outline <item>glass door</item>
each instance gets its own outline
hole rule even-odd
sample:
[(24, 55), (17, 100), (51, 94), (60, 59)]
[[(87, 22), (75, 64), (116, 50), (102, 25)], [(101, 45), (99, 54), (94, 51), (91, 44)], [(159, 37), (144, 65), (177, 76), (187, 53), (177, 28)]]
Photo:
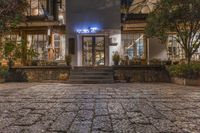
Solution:
[(105, 38), (103, 37), (95, 37), (95, 64), (93, 65), (98, 66), (105, 65)]
[(101, 36), (84, 36), (83, 39), (83, 65), (86, 66), (98, 66), (105, 65), (105, 37)]
[(83, 65), (85, 66), (89, 66), (93, 65), (93, 57), (92, 59), (93, 55), (92, 57), (93, 53), (93, 38), (91, 37), (83, 37)]

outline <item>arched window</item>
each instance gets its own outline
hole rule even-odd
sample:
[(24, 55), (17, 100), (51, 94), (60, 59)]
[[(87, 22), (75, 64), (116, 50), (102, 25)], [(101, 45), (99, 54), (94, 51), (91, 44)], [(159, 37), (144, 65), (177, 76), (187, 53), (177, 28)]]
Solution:
[(140, 14), (147, 14), (151, 12), (152, 10), (153, 12), (154, 7), (158, 0), (133, 0), (133, 2), (129, 9), (129, 13)]

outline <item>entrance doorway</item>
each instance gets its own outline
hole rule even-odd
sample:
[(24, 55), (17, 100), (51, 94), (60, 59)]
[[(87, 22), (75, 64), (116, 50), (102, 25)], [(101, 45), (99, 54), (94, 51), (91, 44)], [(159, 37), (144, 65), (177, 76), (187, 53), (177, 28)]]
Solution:
[(104, 66), (105, 64), (105, 37), (103, 36), (83, 36), (82, 40), (83, 48), (83, 66)]

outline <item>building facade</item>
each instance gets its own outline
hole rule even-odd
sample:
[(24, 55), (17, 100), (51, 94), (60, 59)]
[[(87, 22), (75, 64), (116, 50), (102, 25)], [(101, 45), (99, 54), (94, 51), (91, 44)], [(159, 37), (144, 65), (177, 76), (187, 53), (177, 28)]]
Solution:
[[(38, 53), (38, 57), (34, 58), (34, 60), (60, 61), (65, 61), (65, 55), (72, 55), (72, 66), (109, 66), (113, 65), (112, 56), (115, 52), (118, 52), (122, 61), (127, 59), (134, 63), (140, 62), (142, 64), (148, 64), (152, 59), (167, 60), (179, 61), (184, 58), (184, 52), (177, 42), (173, 39), (173, 35), (169, 35), (169, 38), (166, 44), (161, 43), (158, 39), (146, 37), (144, 30), (148, 13), (152, 11), (157, 0), (138, 0), (130, 1), (130, 8), (124, 9), (123, 10), (121, 0), (83, 0), (58, 0), (28, 0), (30, 5), (28, 8), (26, 13), (27, 19), (26, 23), (20, 24), (14, 32), (5, 37), (16, 42), (22, 40), (26, 42), (27, 49), (33, 48)], [(200, 48), (193, 57), (193, 60), (200, 60)]]
[(26, 43), (27, 49), (34, 49), (38, 54), (38, 56), (33, 60), (58, 60), (62, 59), (64, 60), (66, 45), (65, 34), (65, 22), (66, 18), (65, 16), (66, 12), (65, 7), (65, 0), (27, 0), (29, 4), (29, 8), (28, 6), (26, 13), (25, 11), (26, 17), (26, 22), (24, 23), (19, 24), (17, 28), (12, 31), (14, 32), (7, 34), (9, 35), (4, 36), (3, 40), (8, 39), (14, 42), (24, 41)]

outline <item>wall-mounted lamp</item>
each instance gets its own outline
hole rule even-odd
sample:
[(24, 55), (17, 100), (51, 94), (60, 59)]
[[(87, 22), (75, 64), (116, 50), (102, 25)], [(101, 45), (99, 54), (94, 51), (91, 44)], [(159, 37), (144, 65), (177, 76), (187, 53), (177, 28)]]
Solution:
[(83, 34), (96, 33), (99, 31), (99, 28), (95, 27), (87, 27), (89, 28), (77, 29), (76, 32), (81, 34), (82, 33)]

